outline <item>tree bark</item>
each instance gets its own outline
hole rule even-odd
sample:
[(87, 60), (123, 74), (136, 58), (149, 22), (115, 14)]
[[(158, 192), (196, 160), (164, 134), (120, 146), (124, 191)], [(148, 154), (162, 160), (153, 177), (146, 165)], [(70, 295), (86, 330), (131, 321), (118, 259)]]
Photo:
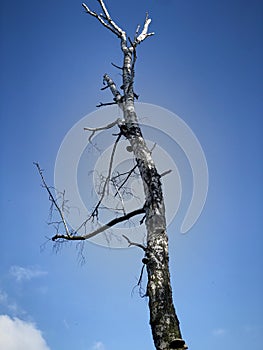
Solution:
[(187, 348), (181, 334), (178, 318), (173, 304), (169, 268), (168, 237), (166, 231), (165, 207), (163, 197), (161, 181), (150, 151), (147, 146), (143, 137), (138, 121), (134, 105), (133, 76), (130, 68), (132, 65), (132, 54), (128, 51), (124, 51), (123, 76), (123, 86), (126, 87), (127, 94), (123, 96), (121, 106), (125, 123), (121, 127), (122, 132), (129, 141), (133, 151), (140, 173), (143, 184), (145, 196), (145, 211), (146, 217), (145, 221), (147, 230), (147, 246), (146, 254), (148, 281), (146, 294), (149, 298), (150, 322), (154, 342), (156, 350), (183, 349)]
[(182, 339), (178, 318), (173, 305), (171, 284), (170, 282), (169, 263), (168, 240), (166, 230), (165, 207), (163, 197), (162, 187), (159, 175), (149, 150), (142, 135), (135, 111), (133, 101), (129, 98), (127, 102), (123, 100), (123, 111), (125, 122), (122, 128), (123, 133), (129, 141), (135, 156), (143, 183), (145, 195), (145, 211), (146, 217), (145, 221), (147, 230), (147, 240), (146, 257), (148, 280), (146, 296), (149, 297), (150, 321), (154, 343), (157, 350), (180, 349), (187, 349), (185, 343)]

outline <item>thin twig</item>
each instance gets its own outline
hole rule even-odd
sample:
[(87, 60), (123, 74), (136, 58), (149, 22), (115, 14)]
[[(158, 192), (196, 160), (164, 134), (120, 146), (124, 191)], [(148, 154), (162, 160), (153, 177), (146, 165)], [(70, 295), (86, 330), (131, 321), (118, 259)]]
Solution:
[(165, 171), (159, 175), (161, 176), (159, 177), (163, 177), (172, 172), (172, 170), (170, 169), (166, 171)]
[[(134, 172), (138, 165), (137, 164), (129, 171), (127, 176), (120, 186), (118, 187), (118, 191), (119, 190), (123, 187), (130, 177), (133, 172)], [(113, 196), (116, 197), (117, 193)]]
[(112, 66), (113, 66), (118, 69), (123, 70), (123, 67), (121, 67), (111, 62)]
[(101, 204), (104, 198), (106, 193), (106, 189), (110, 180), (112, 171), (113, 161), (117, 145), (122, 135), (123, 134), (119, 133), (117, 138), (114, 144), (113, 149), (111, 155), (109, 167), (108, 174), (103, 185), (101, 196), (99, 200), (89, 217), (77, 228), (76, 232), (77, 232), (84, 226), (85, 226), (88, 221), (92, 219), (90, 218), (98, 217), (98, 211)]
[(134, 38), (134, 42), (135, 42), (138, 36), (140, 28), (140, 24), (137, 25), (139, 26), (137, 26)]
[(114, 121), (115, 122), (110, 123), (107, 125), (99, 127), (92, 128), (90, 127), (84, 127), (84, 130), (91, 131), (92, 133), (89, 138), (89, 142), (91, 142), (91, 140), (94, 135), (97, 131), (106, 130), (111, 128), (121, 123), (121, 119), (119, 118)]
[(115, 189), (116, 191), (116, 195), (117, 193), (121, 202), (123, 213), (126, 214), (124, 203), (122, 195), (120, 192), (118, 187), (115, 181), (111, 179), (111, 183), (112, 182)]
[(67, 236), (70, 236), (69, 230), (65, 219), (64, 216), (63, 212), (59, 206), (50, 189), (46, 183), (45, 179), (43, 175), (43, 172), (40, 167), (38, 163), (36, 162), (34, 162), (35, 167), (36, 166), (41, 178), (44, 188), (46, 189), (53, 204), (56, 208), (60, 216)]
[(113, 102), (104, 103), (100, 102), (101, 103), (95, 106), (98, 108), (105, 106), (114, 105), (118, 103), (115, 101)]
[(130, 240), (127, 236), (123, 234), (122, 236), (126, 239), (129, 245), (128, 244), (129, 248), (131, 246), (136, 246), (144, 250), (145, 252), (147, 249), (144, 245), (130, 241)]

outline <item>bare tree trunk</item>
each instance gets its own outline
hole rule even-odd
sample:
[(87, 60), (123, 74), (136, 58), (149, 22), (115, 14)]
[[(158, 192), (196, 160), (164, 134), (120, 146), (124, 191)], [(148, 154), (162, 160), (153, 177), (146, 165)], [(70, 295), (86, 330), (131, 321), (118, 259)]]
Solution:
[[(104, 26), (112, 32), (120, 39), (123, 56), (123, 66), (119, 67), (122, 71), (122, 84), (120, 93), (112, 79), (105, 73), (104, 78), (104, 84), (111, 90), (114, 102), (123, 110), (123, 119), (107, 125), (105, 129), (117, 124), (120, 130), (119, 138), (123, 135), (129, 142), (138, 166), (144, 189), (145, 197), (144, 207), (110, 221), (109, 223), (90, 233), (80, 236), (77, 231), (70, 232), (64, 220), (63, 213), (59, 211), (65, 230), (65, 234), (57, 234), (51, 239), (55, 240), (85, 240), (103, 231), (119, 222), (126, 220), (135, 215), (145, 213), (145, 222), (147, 230), (147, 246), (143, 247), (145, 254), (143, 261), (147, 265), (148, 282), (146, 295), (149, 299), (150, 321), (154, 343), (157, 350), (168, 350), (173, 349), (182, 350), (187, 348), (181, 334), (178, 318), (173, 304), (169, 268), (168, 239), (166, 229), (165, 209), (161, 181), (161, 177), (158, 173), (150, 151), (147, 146), (143, 137), (135, 110), (134, 101), (138, 96), (134, 93), (133, 87), (135, 71), (136, 49), (138, 45), (154, 33), (148, 33), (148, 28), (151, 21), (147, 14), (143, 28), (140, 33), (138, 27), (133, 41), (126, 38), (126, 34), (112, 19), (102, 0), (98, 0), (103, 13), (99, 15), (95, 12), (91, 11), (87, 5), (82, 4), (88, 14), (94, 17)], [(91, 215), (96, 216), (101, 200)], [(97, 130), (101, 130), (101, 128), (86, 128), (93, 133)], [(52, 201), (57, 205), (56, 200), (52, 197)], [(41, 170), (37, 164), (39, 172), (42, 176)], [(49, 190), (42, 178), (45, 187)]]
[[(146, 217), (145, 221), (147, 230), (147, 240), (146, 257), (148, 277), (147, 294), (149, 298), (150, 322), (154, 342), (156, 350), (183, 349), (187, 348), (181, 334), (178, 318), (173, 304), (169, 268), (168, 239), (166, 229), (165, 207), (163, 197), (161, 181), (150, 151), (147, 146), (143, 137), (135, 110), (133, 85), (134, 79), (134, 66), (136, 58), (136, 38), (134, 42), (128, 49), (122, 40), (122, 49), (124, 54), (123, 69), (123, 84), (124, 94), (121, 98), (119, 104), (122, 109), (125, 123), (120, 127), (123, 134), (129, 141), (131, 146), (142, 178), (145, 195), (145, 209)], [(109, 86), (116, 99), (118, 96), (113, 82), (108, 82)], [(144, 28), (145, 30), (145, 37), (147, 37), (148, 23), (149, 20), (147, 15)]]
[(123, 128), (125, 128), (124, 134), (130, 142), (132, 148), (137, 162), (144, 187), (145, 197), (145, 211), (146, 217), (145, 221), (147, 230), (147, 242), (146, 255), (144, 261), (147, 265), (148, 280), (147, 291), (146, 295), (149, 297), (150, 321), (154, 343), (157, 350), (180, 349), (186, 349), (187, 347), (182, 337), (179, 325), (179, 321), (174, 308), (172, 297), (172, 291), (170, 281), (169, 264), (168, 239), (166, 229), (165, 209), (161, 181), (150, 152), (146, 145), (140, 129), (132, 100), (128, 100), (127, 106), (123, 100), (123, 109), (125, 121)]

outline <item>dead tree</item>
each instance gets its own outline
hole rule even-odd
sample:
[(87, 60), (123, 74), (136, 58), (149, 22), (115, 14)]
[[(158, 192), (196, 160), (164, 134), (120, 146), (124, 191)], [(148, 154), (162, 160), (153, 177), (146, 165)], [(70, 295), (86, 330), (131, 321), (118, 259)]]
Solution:
[(185, 342), (182, 338), (177, 315), (173, 304), (169, 268), (168, 242), (164, 201), (161, 180), (162, 174), (158, 173), (153, 159), (151, 150), (146, 145), (136, 114), (134, 102), (138, 97), (134, 91), (135, 63), (137, 58), (136, 49), (143, 41), (154, 34), (148, 31), (151, 20), (147, 13), (142, 30), (138, 26), (133, 40), (126, 36), (126, 32), (117, 25), (111, 17), (103, 1), (98, 0), (102, 13), (93, 12), (86, 4), (82, 4), (87, 14), (93, 16), (119, 39), (123, 56), (123, 65), (119, 68), (122, 73), (122, 84), (119, 90), (108, 74), (103, 76), (104, 89), (109, 88), (113, 96), (113, 101), (107, 104), (101, 103), (98, 107), (110, 104), (117, 104), (122, 111), (123, 117), (102, 128), (85, 128), (91, 132), (90, 140), (96, 131), (117, 126), (119, 130), (112, 152), (108, 173), (101, 190), (101, 197), (87, 221), (98, 217), (99, 210), (103, 199), (107, 194), (107, 187), (113, 179), (112, 170), (112, 160), (114, 156), (114, 152), (121, 137), (126, 138), (129, 143), (129, 151), (134, 153), (135, 165), (127, 175), (123, 181), (115, 182), (117, 192), (122, 189), (126, 180), (138, 168), (144, 189), (145, 199), (144, 206), (128, 213), (123, 210), (123, 215), (115, 218), (92, 232), (81, 234), (76, 230), (70, 230), (56, 199), (52, 194), (50, 189), (46, 184), (41, 169), (37, 164), (44, 186), (48, 190), (51, 201), (58, 211), (63, 227), (63, 233), (58, 233), (52, 237), (52, 241), (77, 240), (87, 240), (115, 225), (137, 215), (144, 215), (140, 223), (145, 223), (147, 234), (147, 242), (145, 246), (141, 244), (132, 242), (124, 235), (129, 245), (136, 245), (144, 250), (145, 254), (143, 262), (146, 266), (148, 278), (146, 295), (149, 299), (150, 323), (154, 343), (157, 350), (180, 349), (187, 349)]

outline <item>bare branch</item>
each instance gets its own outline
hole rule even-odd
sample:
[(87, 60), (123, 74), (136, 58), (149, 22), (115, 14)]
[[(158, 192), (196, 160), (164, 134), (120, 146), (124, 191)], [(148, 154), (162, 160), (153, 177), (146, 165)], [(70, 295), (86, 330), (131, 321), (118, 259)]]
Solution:
[(110, 25), (114, 28), (114, 30), (120, 35), (118, 36), (122, 36), (124, 33), (124, 31), (112, 20), (106, 7), (103, 1), (104, 0), (98, 0), (104, 13), (105, 17)]
[(146, 218), (146, 213), (140, 221), (140, 225), (142, 225), (144, 222)]
[(109, 88), (109, 86), (105, 86), (100, 89), (101, 91), (105, 90)]
[(154, 144), (150, 150), (151, 155), (152, 153), (155, 148), (157, 144), (155, 142)]
[(114, 157), (117, 146), (118, 143), (122, 135), (121, 133), (120, 133), (117, 138), (114, 144), (113, 149), (111, 155), (110, 162), (109, 166), (108, 175), (104, 184), (102, 196), (100, 202), (101, 202), (105, 194), (106, 186), (107, 188), (111, 177), (113, 162)]
[(115, 122), (110, 123), (107, 125), (99, 127), (93, 128), (88, 127), (84, 127), (84, 130), (91, 131), (92, 133), (89, 138), (89, 142), (91, 142), (91, 140), (94, 135), (97, 131), (106, 130), (111, 128), (115, 126), (116, 125), (120, 124), (123, 121), (119, 118), (114, 121)]
[(108, 11), (103, 1), (102, 0), (98, 0), (98, 2), (99, 2), (104, 13), (106, 19), (109, 20), (111, 19)]
[[(130, 177), (137, 167), (138, 166), (137, 164), (129, 171), (127, 176), (123, 182), (118, 188), (118, 191), (123, 187)], [(116, 198), (117, 193), (114, 195)], [(121, 175), (123, 175), (122, 173)]]
[(133, 293), (135, 288), (138, 287), (139, 287), (139, 293), (140, 297), (144, 297), (148, 295), (146, 294), (145, 293), (145, 292), (142, 286), (142, 280), (145, 267), (145, 265), (144, 263), (141, 269), (140, 275), (137, 283), (132, 290), (132, 295)]
[(165, 171), (159, 175), (161, 176), (159, 177), (163, 177), (172, 172), (172, 170), (170, 169), (166, 171)]
[[(115, 225), (121, 222), (126, 221), (135, 216), (138, 215), (145, 213), (145, 209), (141, 208), (128, 213), (127, 214), (120, 217), (118, 217), (112, 220), (106, 224), (100, 227), (92, 232), (88, 234), (82, 235), (71, 235), (57, 234), (51, 238), (53, 239), (51, 240), (55, 241), (59, 239), (70, 240), (86, 240), (93, 237)], [(145, 249), (144, 245), (141, 248)]]
[(118, 195), (121, 202), (123, 212), (124, 216), (126, 213), (123, 199), (122, 195), (119, 190), (118, 186), (114, 180), (112, 178), (111, 181), (112, 182), (114, 187), (116, 191), (116, 195), (114, 196)]
[(139, 26), (137, 26), (134, 38), (134, 41), (136, 41), (136, 39), (138, 36), (140, 28), (140, 24), (137, 25)]
[(44, 187), (47, 191), (49, 195), (50, 199), (52, 202), (52, 203), (56, 208), (58, 212), (62, 222), (67, 236), (70, 236), (70, 234), (66, 221), (64, 217), (63, 211), (62, 211), (52, 193), (46, 183), (45, 179), (43, 175), (43, 172), (40, 167), (38, 163), (34, 162), (35, 167), (36, 166), (39, 173)]
[(111, 62), (112, 66), (113, 66), (118, 69), (123, 70), (123, 67), (121, 67)]
[(108, 185), (111, 177), (113, 162), (114, 157), (117, 145), (122, 135), (122, 133), (119, 133), (117, 138), (114, 144), (113, 149), (111, 155), (109, 167), (108, 174), (103, 185), (103, 186), (100, 199), (99, 200), (91, 214), (79, 227), (76, 231), (77, 232), (84, 226), (85, 226), (88, 221), (92, 219), (90, 218), (98, 217), (98, 211), (103, 200), (105, 196)]
[(127, 241), (129, 245), (128, 244), (129, 248), (131, 246), (136, 246), (144, 250), (145, 252), (147, 249), (147, 248), (141, 244), (133, 242), (131, 242), (129, 238), (127, 236), (123, 235), (122, 235)]
[(104, 19), (99, 15), (95, 12), (91, 11), (88, 6), (84, 3), (82, 3), (82, 5), (86, 11), (86, 12), (92, 16), (93, 16), (98, 19), (101, 24), (111, 31), (116, 35), (117, 35), (119, 38), (120, 34), (116, 29), (110, 22), (110, 24), (106, 23)]
[(148, 16), (148, 13), (146, 13), (146, 16), (144, 26), (142, 32), (137, 37), (134, 42), (135, 44), (139, 44), (148, 37), (154, 35), (154, 32), (148, 33), (148, 29), (151, 22), (151, 20)]
[(113, 105), (117, 104), (116, 100), (115, 102), (111, 102), (105, 103), (100, 102), (100, 104), (96, 105), (97, 108), (105, 106)]
[(97, 18), (101, 24), (111, 31), (121, 39), (121, 48), (123, 52), (127, 52), (128, 48), (127, 50), (126, 34), (111, 18), (107, 9), (103, 1), (104, 0), (98, 0), (104, 14), (102, 14), (98, 15), (98, 14), (90, 10), (86, 4), (84, 2), (82, 5), (85, 9), (88, 14)]

